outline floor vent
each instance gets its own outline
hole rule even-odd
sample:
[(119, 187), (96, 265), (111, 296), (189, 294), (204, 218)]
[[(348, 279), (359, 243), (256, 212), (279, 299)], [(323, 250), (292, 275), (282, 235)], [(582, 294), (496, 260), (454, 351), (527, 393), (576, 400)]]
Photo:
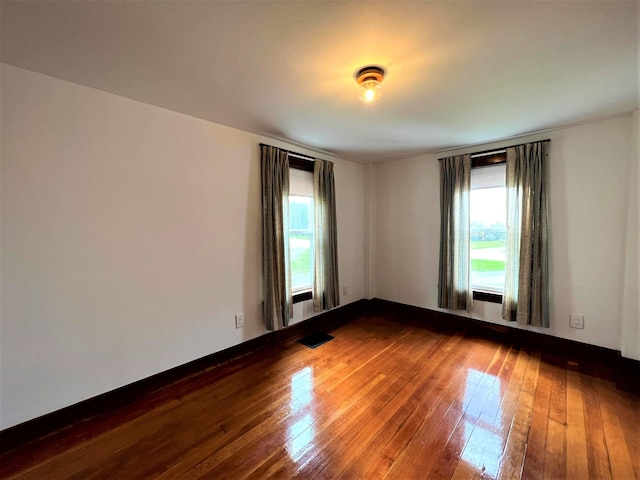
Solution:
[(315, 348), (333, 339), (334, 337), (326, 333), (322, 332), (317, 332), (304, 337), (297, 341), (300, 343), (310, 348)]

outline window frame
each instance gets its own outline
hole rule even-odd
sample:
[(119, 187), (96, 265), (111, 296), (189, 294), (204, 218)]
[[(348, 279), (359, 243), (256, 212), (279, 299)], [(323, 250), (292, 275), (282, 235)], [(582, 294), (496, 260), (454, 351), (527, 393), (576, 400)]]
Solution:
[[(296, 155), (289, 152), (288, 155), (289, 167), (313, 173), (314, 171), (314, 161)], [(313, 299), (312, 289), (302, 291), (298, 292), (292, 295), (292, 300), (293, 304)]]
[[(506, 150), (499, 150), (486, 153), (475, 154), (471, 156), (471, 169), (475, 168), (496, 165), (506, 163)], [(468, 286), (472, 289), (473, 300), (477, 300), (492, 303), (497, 303), (501, 304), (503, 300), (503, 294), (479, 289), (473, 289), (471, 285)]]

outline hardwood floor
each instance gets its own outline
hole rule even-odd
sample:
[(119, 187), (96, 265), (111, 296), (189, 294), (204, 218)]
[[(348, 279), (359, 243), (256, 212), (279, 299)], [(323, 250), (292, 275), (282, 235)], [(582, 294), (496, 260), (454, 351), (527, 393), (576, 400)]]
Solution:
[(640, 478), (640, 399), (615, 389), (611, 382), (595, 375), (591, 366), (568, 363), (567, 359), (482, 338), (378, 318), (362, 318), (332, 331), (335, 339), (313, 350), (291, 341), (279, 346), (269, 347), (169, 387), (144, 400), (61, 432), (0, 458), (0, 477), (23, 479), (260, 479), (273, 478), (338, 479), (567, 478), (627, 479)]

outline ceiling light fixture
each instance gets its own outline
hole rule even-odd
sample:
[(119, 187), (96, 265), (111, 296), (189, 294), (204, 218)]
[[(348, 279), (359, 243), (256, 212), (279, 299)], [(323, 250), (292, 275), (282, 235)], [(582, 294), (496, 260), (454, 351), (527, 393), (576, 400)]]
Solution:
[(354, 77), (361, 89), (360, 98), (364, 103), (374, 103), (381, 95), (381, 90), (380, 85), (386, 74), (386, 71), (383, 67), (370, 65), (361, 68), (355, 73)]

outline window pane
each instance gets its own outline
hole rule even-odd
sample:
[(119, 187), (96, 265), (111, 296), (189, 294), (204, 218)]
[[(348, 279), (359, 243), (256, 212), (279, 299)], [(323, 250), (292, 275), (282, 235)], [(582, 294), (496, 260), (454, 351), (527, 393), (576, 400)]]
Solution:
[(506, 254), (506, 188), (503, 186), (491, 188), (472, 189), (470, 197), (470, 217), (471, 221), (470, 230), (471, 285), (473, 289), (495, 292), (502, 292), (504, 288), (504, 273)]
[(290, 213), (290, 248), (292, 279), (292, 288), (293, 292), (310, 289), (312, 287), (313, 265), (313, 243), (314, 239), (313, 232), (313, 198), (305, 196), (289, 196)]
[[(290, 207), (289, 211), (290, 219), (290, 230), (310, 230), (311, 226), (310, 221), (310, 212), (307, 203), (303, 201), (290, 200)], [(304, 199), (306, 197), (289, 197), (292, 198), (300, 198)]]

